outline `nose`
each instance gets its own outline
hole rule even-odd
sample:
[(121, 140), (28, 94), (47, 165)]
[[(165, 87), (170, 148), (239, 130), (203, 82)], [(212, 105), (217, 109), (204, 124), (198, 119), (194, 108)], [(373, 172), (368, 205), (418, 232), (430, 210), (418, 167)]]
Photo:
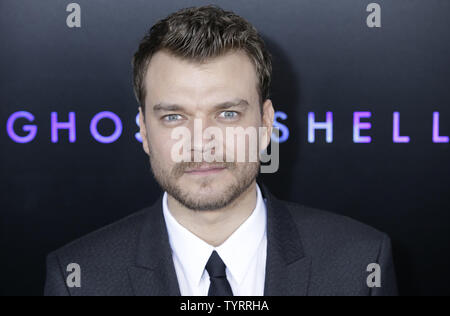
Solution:
[(191, 126), (191, 158), (196, 162), (204, 162), (223, 161), (223, 139), (223, 131), (215, 123), (213, 119), (203, 117), (201, 118), (196, 118)]
[(193, 152), (197, 152), (202, 154), (209, 149), (209, 144), (214, 137), (215, 134), (209, 135), (204, 131), (212, 126), (211, 122), (206, 118), (195, 118), (192, 129), (191, 136), (192, 137), (191, 142), (192, 146), (191, 147)]

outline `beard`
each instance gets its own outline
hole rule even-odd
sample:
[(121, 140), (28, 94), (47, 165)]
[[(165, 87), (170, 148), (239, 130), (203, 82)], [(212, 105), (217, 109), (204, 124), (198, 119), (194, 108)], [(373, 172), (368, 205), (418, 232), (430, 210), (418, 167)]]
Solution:
[[(224, 162), (219, 163), (185, 162), (176, 163), (170, 171), (164, 170), (158, 160), (150, 154), (150, 162), (153, 175), (159, 186), (186, 208), (196, 211), (210, 211), (222, 209), (230, 205), (242, 195), (251, 185), (257, 177), (259, 173), (260, 165), (260, 161), (246, 163)], [(179, 179), (183, 176), (188, 169), (194, 169), (206, 164), (212, 167), (225, 168), (222, 172), (228, 171), (233, 177), (229, 183), (223, 184), (219, 193), (206, 196), (188, 190), (185, 185), (179, 183)], [(200, 189), (208, 190), (221, 175), (211, 177), (206, 176), (195, 183), (200, 184)]]

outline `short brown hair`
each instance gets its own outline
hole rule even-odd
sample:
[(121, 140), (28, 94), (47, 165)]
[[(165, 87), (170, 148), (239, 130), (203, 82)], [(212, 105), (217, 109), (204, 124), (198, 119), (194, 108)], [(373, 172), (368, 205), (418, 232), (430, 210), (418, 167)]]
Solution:
[(163, 49), (178, 57), (202, 63), (210, 58), (217, 57), (231, 50), (242, 50), (246, 52), (255, 66), (258, 79), (258, 88), (260, 105), (269, 98), (272, 69), (271, 55), (266, 49), (264, 42), (256, 29), (246, 20), (230, 11), (226, 11), (215, 5), (185, 8), (178, 11), (159, 21), (153, 25), (141, 41), (132, 59), (134, 92), (137, 100), (144, 110), (146, 94), (144, 80), (151, 57), (158, 51)]

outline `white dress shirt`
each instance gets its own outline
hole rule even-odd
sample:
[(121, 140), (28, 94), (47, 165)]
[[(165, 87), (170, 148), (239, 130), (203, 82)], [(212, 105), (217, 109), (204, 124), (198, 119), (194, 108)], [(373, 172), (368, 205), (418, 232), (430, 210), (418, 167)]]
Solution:
[(264, 296), (265, 273), (267, 252), (267, 209), (258, 184), (256, 184), (257, 190), (257, 201), (255, 209), (246, 221), (219, 247), (213, 247), (192, 233), (180, 224), (172, 215), (168, 208), (167, 199), (167, 192), (164, 192), (163, 201), (163, 212), (169, 236), (169, 240), (172, 250), (172, 255), (179, 285), (182, 296), (207, 296), (210, 284), (209, 275), (205, 267), (213, 251), (216, 250), (226, 266), (226, 275), (234, 296)]

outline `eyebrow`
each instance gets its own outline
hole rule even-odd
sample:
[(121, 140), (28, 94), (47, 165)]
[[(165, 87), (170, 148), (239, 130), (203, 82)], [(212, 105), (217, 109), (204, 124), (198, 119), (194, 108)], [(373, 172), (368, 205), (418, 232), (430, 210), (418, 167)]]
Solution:
[[(243, 99), (235, 99), (237, 100), (223, 102), (215, 105), (213, 107), (214, 110), (221, 110), (230, 108), (235, 107), (245, 107), (249, 106), (249, 102), (247, 100)], [(170, 104), (166, 103), (162, 102), (164, 103), (159, 103), (153, 106), (153, 112), (160, 112), (164, 111), (168, 112), (173, 111), (184, 111), (184, 107), (180, 105), (176, 104)]]

